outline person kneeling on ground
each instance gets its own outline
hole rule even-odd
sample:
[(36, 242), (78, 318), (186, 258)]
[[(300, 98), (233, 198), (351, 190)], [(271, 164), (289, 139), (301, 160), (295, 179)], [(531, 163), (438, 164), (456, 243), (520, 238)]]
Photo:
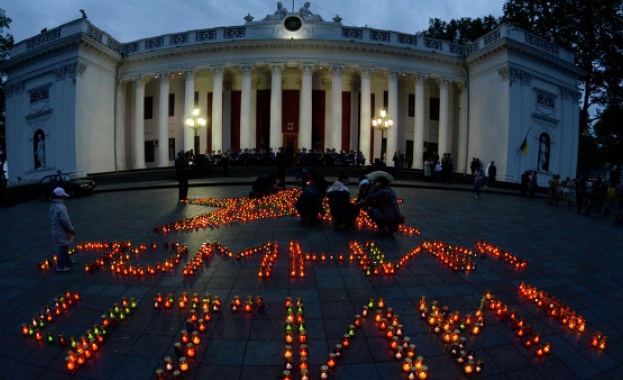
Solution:
[(324, 198), (327, 187), (327, 182), (321, 175), (316, 172), (312, 172), (311, 178), (306, 184), (298, 199), (295, 204), (295, 207), (300, 216), (303, 223), (308, 223), (312, 226), (318, 217), (323, 211), (322, 202)]
[(327, 191), (328, 202), (333, 220), (337, 229), (353, 225), (357, 214), (357, 210), (350, 200), (350, 191), (347, 185), (349, 181), (347, 174), (341, 174), (336, 182), (332, 184)]
[(370, 190), (367, 197), (360, 206), (368, 207), (368, 214), (372, 220), (378, 227), (380, 236), (392, 236), (398, 229), (399, 224), (404, 223), (404, 218), (401, 213), (399, 208), (396, 194), (393, 189), (389, 186), (389, 180), (384, 177), (379, 177), (375, 184)]

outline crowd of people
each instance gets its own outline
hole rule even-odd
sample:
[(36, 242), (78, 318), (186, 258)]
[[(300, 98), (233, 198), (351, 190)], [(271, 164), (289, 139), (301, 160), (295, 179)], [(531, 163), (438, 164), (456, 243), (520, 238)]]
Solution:
[(623, 223), (623, 184), (619, 181), (613, 180), (607, 181), (602, 178), (591, 179), (587, 179), (582, 176), (572, 179), (568, 177), (562, 181), (560, 175), (555, 174), (549, 181), (548, 196), (548, 204), (553, 205), (563, 204), (575, 206), (578, 213), (590, 216), (593, 215), (600, 215), (606, 218), (613, 217), (615, 223), (619, 224)]
[(395, 191), (391, 188), (390, 183), (393, 178), (389, 173), (378, 171), (370, 173), (360, 179), (356, 199), (351, 199), (349, 185), (349, 178), (347, 174), (341, 174), (330, 187), (324, 177), (314, 170), (303, 169), (296, 182), (301, 188), (301, 193), (295, 204), (296, 209), (303, 224), (313, 225), (324, 214), (323, 201), (326, 195), (328, 200), (329, 210), (336, 229), (340, 229), (354, 226), (355, 221), (361, 210), (365, 210), (377, 227), (379, 236), (391, 236), (398, 231), (398, 226), (404, 222), (404, 217), (401, 213)]
[(213, 165), (222, 165), (226, 159), (228, 164), (233, 165), (264, 166), (276, 165), (280, 160), (284, 159), (288, 161), (289, 166), (299, 166), (303, 167), (316, 166), (361, 166), (366, 164), (366, 158), (361, 151), (349, 151), (341, 150), (339, 151), (334, 148), (328, 148), (324, 150), (318, 149), (294, 149), (291, 145), (284, 148), (273, 149), (247, 148), (239, 150), (215, 151), (207, 152), (201, 157), (207, 163)]

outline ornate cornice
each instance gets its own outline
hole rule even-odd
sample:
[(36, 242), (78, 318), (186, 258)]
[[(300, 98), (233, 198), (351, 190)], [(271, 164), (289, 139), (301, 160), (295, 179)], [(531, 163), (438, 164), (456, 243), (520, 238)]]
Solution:
[(515, 82), (520, 83), (524, 85), (530, 85), (532, 78), (532, 74), (526, 71), (511, 66), (507, 66), (498, 70), (499, 75), (501, 76), (503, 81), (508, 81), (510, 85)]

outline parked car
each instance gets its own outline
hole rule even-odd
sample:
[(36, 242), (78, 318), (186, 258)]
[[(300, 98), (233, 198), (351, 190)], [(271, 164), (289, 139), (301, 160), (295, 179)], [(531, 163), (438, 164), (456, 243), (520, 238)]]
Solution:
[(92, 180), (84, 178), (80, 178), (76, 173), (60, 173), (59, 173), (43, 177), (37, 184), (36, 189), (37, 196), (42, 200), (46, 200), (51, 197), (53, 190), (57, 187), (62, 187), (70, 197), (74, 197), (91, 194), (95, 187), (95, 182)]

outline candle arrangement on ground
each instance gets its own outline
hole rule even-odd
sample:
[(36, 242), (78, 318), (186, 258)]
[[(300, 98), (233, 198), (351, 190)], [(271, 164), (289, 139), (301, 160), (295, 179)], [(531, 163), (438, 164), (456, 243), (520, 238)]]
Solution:
[[(76, 305), (80, 299), (80, 295), (76, 292), (73, 293), (68, 290), (66, 292), (58, 297), (53, 299), (51, 303), (52, 306), (47, 305), (39, 311), (39, 315), (32, 317), (30, 323), (23, 323), (21, 329), (22, 335), (26, 337), (33, 337), (38, 341), (44, 340), (43, 334), (41, 330), (45, 329), (48, 325), (64, 314), (68, 313), (72, 307)], [(63, 335), (54, 336), (53, 334), (48, 332), (46, 335), (45, 340), (49, 343), (53, 343), (57, 341), (64, 346), (67, 342)]]
[(289, 244), (290, 266), (290, 277), (294, 278), (298, 277), (303, 279), (305, 276), (305, 267), (304, 256), (299, 242), (291, 241)]
[(535, 347), (535, 356), (541, 357), (551, 352), (552, 346), (550, 342), (542, 342), (541, 333), (533, 331), (533, 326), (530, 324), (514, 310), (510, 310), (509, 306), (505, 304), (498, 298), (489, 291), (488, 291), (480, 298), (478, 310), (488, 310), (495, 314), (502, 321), (508, 320), (511, 328), (515, 333), (516, 337), (523, 341), (525, 348)]
[(466, 271), (464, 272), (474, 271), (476, 268), (475, 256), (472, 250), (465, 247), (461, 247), (442, 242), (432, 241), (434, 242), (423, 242), (423, 248), (425, 249), (443, 263), (455, 271)]
[[(179, 299), (181, 301), (190, 302), (192, 307), (184, 317), (186, 320), (186, 324), (179, 334), (179, 339), (173, 344), (173, 351), (174, 355), (167, 354), (163, 360), (163, 368), (156, 369), (156, 378), (161, 379), (167, 379), (167, 373), (172, 374), (174, 379), (181, 379), (183, 375), (191, 370), (191, 365), (196, 363), (194, 358), (199, 354), (200, 347), (205, 338), (205, 334), (207, 327), (207, 323), (211, 322), (210, 308), (202, 308), (203, 316), (200, 318), (196, 307), (201, 306), (199, 295), (195, 292), (191, 298), (184, 291)], [(212, 301), (209, 293), (203, 299), (204, 304), (211, 304)], [(160, 299), (162, 295), (158, 294), (155, 299)]]
[[(71, 348), (67, 353), (65, 360), (66, 369), (72, 372), (76, 370), (99, 351), (101, 346), (110, 332), (110, 328), (114, 328), (118, 327), (119, 323), (127, 318), (138, 305), (137, 301), (133, 298), (129, 299), (124, 297), (120, 301), (113, 304), (106, 314), (102, 315), (101, 320), (101, 327), (96, 324), (86, 331), (82, 337), (78, 339), (71, 337), (68, 341)], [(59, 342), (63, 345), (64, 338), (59, 335)]]
[[(544, 291), (528, 284), (521, 282), (518, 289), (521, 296), (531, 301), (537, 308), (541, 309), (551, 318), (558, 321), (561, 325), (572, 331), (576, 331), (582, 334), (586, 331), (587, 325), (586, 319), (580, 315), (570, 307), (560, 300)], [(601, 350), (605, 349), (607, 342), (607, 338), (600, 332), (596, 332), (591, 340), (590, 345)]]
[(502, 260), (507, 263), (511, 265), (516, 269), (524, 269), (527, 265), (526, 261), (514, 255), (509, 252), (505, 251), (494, 245), (483, 240), (478, 240), (476, 244), (475, 243), (476, 248), (483, 258), (488, 254)]
[[(189, 200), (187, 203), (218, 208), (217, 210), (170, 223), (156, 228), (155, 232), (166, 234), (173, 232), (190, 232), (207, 229), (212, 229), (227, 226), (241, 222), (249, 222), (272, 218), (277, 218), (289, 216), (298, 216), (294, 206), (301, 192), (297, 189), (291, 189), (263, 197), (250, 199), (242, 198), (203, 198)], [(355, 221), (355, 226), (360, 230), (364, 228), (373, 231), (378, 231), (378, 227), (370, 219), (365, 210), (361, 210)], [(422, 233), (418, 228), (402, 224), (399, 227), (397, 232), (408, 237), (418, 236)], [(332, 223), (332, 219), (327, 198), (323, 198), (323, 206), (326, 211), (319, 219), (324, 223)], [(403, 203), (403, 199), (399, 199), (398, 203)]]
[[(292, 297), (286, 297), (284, 304), (285, 319), (284, 324), (284, 341), (283, 358), (284, 362), (283, 379), (291, 378), (291, 373), (298, 372), (301, 380), (309, 380), (309, 369), (308, 356), (309, 352), (305, 322), (304, 304), (301, 298), (292, 299)], [(295, 356), (295, 352), (298, 352), (298, 366), (296, 363)]]
[(479, 308), (475, 311), (474, 316), (468, 314), (461, 318), (459, 311), (452, 311), (446, 306), (440, 307), (437, 300), (433, 300), (429, 306), (426, 298), (422, 296), (419, 301), (418, 310), (421, 318), (429, 327), (432, 332), (437, 335), (445, 346), (450, 355), (454, 358), (455, 363), (461, 367), (464, 375), (470, 375), (482, 373), (484, 369), (484, 362), (476, 358), (474, 350), (468, 350), (467, 345), (467, 339), (464, 333), (469, 333), (473, 336), (480, 334), (484, 323), (484, 317), (483, 310)]

